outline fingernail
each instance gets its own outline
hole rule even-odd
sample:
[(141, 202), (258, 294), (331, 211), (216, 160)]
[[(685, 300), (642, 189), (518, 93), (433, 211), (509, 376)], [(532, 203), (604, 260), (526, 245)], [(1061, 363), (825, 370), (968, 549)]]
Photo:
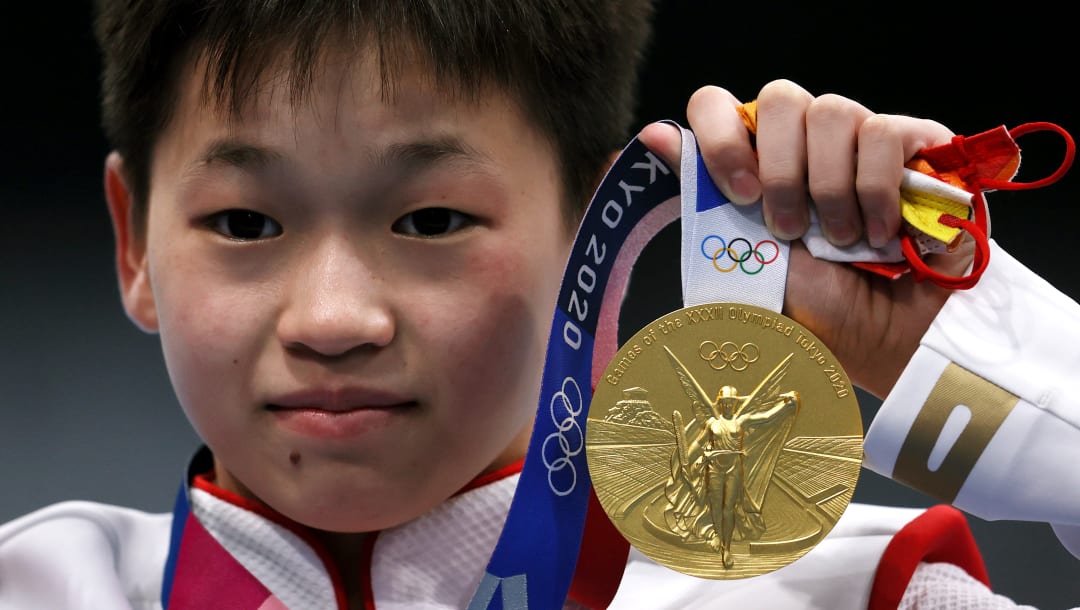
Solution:
[(772, 220), (771, 225), (771, 230), (774, 235), (785, 240), (793, 240), (802, 236), (806, 229), (806, 219), (803, 214), (791, 209), (783, 209), (779, 210), (774, 210), (771, 215)]
[(846, 246), (851, 244), (857, 239), (858, 235), (855, 225), (847, 219), (834, 218), (825, 220), (822, 226), (829, 242), (838, 246)]
[(880, 218), (875, 218), (871, 217), (866, 219), (867, 237), (871, 247), (876, 248), (882, 248), (888, 243), (893, 236), (887, 233), (885, 222)]
[(744, 169), (737, 169), (730, 175), (730, 186), (736, 199), (735, 203), (744, 204), (752, 203), (761, 198), (761, 187), (760, 183), (754, 174)]

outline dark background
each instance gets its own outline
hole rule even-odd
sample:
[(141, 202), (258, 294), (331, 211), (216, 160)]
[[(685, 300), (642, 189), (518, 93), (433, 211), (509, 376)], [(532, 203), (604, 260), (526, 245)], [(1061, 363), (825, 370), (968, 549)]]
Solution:
[[(169, 510), (184, 465), (197, 441), (171, 392), (156, 338), (139, 333), (121, 312), (112, 265), (112, 239), (101, 189), (102, 164), (107, 148), (97, 125), (97, 58), (91, 34), (88, 2), (19, 3), (20, 15), (0, 13), (3, 93), (0, 97), (0, 321), (0, 522), (62, 499), (89, 499), (159, 511)], [(910, 114), (936, 119), (962, 134), (1047, 120), (1080, 135), (1075, 98), (1075, 21), (1048, 0), (1015, 3), (1005, 12), (982, 2), (955, 6), (923, 3), (729, 3), (698, 1), (663, 3), (641, 88), (640, 124), (665, 117), (684, 122), (684, 102), (697, 87), (709, 83), (722, 85), (743, 99), (751, 99), (768, 80), (789, 77), (814, 93), (839, 92), (881, 112)], [(1080, 295), (1080, 280), (1073, 269), (1078, 179), (1075, 170), (1056, 185), (1034, 192), (991, 194), (994, 237), (1012, 254), (1074, 298)], [(971, 517), (971, 524), (986, 556), (994, 589), (1018, 601), (1048, 610), (1080, 606), (1080, 563), (1062, 549), (1046, 524), (990, 523)], [(1052, 172), (1064, 150), (1056, 137), (1029, 136), (1020, 140), (1024, 158), (1019, 180), (1034, 180)], [(854, 498), (865, 502), (927, 506), (932, 500), (865, 470)], [(649, 268), (677, 278), (677, 236), (668, 231), (656, 246)], [(676, 301), (633, 302), (631, 316), (644, 322), (679, 305)], [(878, 402), (861, 394), (864, 417), (870, 417)]]

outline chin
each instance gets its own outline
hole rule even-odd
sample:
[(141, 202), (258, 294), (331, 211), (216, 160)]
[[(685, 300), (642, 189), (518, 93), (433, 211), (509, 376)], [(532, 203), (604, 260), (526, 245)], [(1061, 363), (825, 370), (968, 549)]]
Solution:
[[(274, 508), (291, 520), (315, 529), (339, 533), (361, 533), (381, 530), (396, 526), (416, 518), (435, 507), (440, 500), (422, 498), (402, 487), (402, 482), (392, 481), (388, 484), (370, 483), (356, 486), (358, 476), (347, 478), (337, 478), (315, 482), (309, 481), (294, 488), (287, 499), (278, 495), (279, 505)], [(424, 489), (419, 483), (408, 487), (413, 490)]]
[(300, 508), (294, 516), (288, 515), (291, 519), (308, 527), (326, 532), (356, 534), (373, 532), (395, 527), (418, 517), (433, 507), (428, 507), (418, 510), (408, 511), (402, 510), (400, 506), (383, 506), (376, 507), (341, 504), (333, 507), (324, 509)]

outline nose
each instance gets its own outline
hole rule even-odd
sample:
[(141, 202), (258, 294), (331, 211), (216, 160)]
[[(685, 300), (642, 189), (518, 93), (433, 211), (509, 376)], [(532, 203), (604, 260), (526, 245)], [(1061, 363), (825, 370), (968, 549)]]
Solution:
[(291, 277), (287, 279), (289, 294), (286, 306), (279, 319), (277, 331), (279, 339), (288, 349), (330, 357), (341, 356), (358, 348), (387, 346), (392, 340), (395, 332), (395, 320), (387, 298), (389, 294), (385, 280), (378, 272), (376, 261), (368, 260), (345, 240), (324, 240), (290, 272)]

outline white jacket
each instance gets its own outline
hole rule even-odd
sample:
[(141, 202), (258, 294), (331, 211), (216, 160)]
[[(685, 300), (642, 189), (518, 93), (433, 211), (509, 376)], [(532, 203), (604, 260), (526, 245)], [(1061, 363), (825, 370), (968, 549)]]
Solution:
[[(158, 610), (172, 523), (171, 514), (152, 514), (90, 502), (64, 502), (35, 512), (0, 527), (0, 609)], [(744, 580), (716, 581), (688, 577), (658, 565), (636, 552), (631, 551), (619, 590), (609, 608), (689, 609), (724, 607), (866, 609), (879, 561), (895, 533), (924, 511), (852, 504), (823, 542), (793, 564), (766, 575)], [(513, 475), (454, 497), (416, 521), (379, 533), (370, 552), (368, 571), (374, 608), (381, 610), (464, 609), (478, 584), (505, 518), (518, 476)], [(208, 491), (204, 486), (190, 489), (192, 510), (206, 530), (284, 605), (297, 610), (335, 608), (338, 586), (300, 530), (284, 526), (230, 501), (227, 492)], [(581, 608), (569, 601), (566, 608)]]

